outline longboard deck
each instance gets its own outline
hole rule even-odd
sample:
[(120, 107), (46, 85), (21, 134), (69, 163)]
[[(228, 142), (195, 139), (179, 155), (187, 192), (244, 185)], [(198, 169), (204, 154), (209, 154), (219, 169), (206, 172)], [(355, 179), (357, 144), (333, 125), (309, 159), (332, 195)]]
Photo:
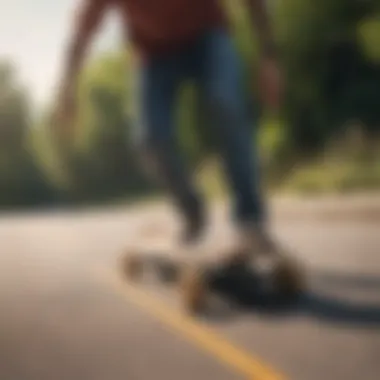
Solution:
[[(159, 279), (165, 282), (177, 283), (182, 291), (183, 302), (187, 310), (193, 312), (201, 308), (204, 303), (209, 284), (214, 274), (235, 266), (246, 265), (249, 261), (252, 248), (248, 242), (244, 241), (233, 231), (217, 228), (205, 235), (204, 239), (195, 244), (181, 244), (177, 241), (175, 236), (170, 234), (138, 239), (130, 243), (124, 258), (123, 269), (128, 278), (134, 280), (139, 279), (148, 268), (157, 275)], [(279, 260), (275, 267), (274, 278), (278, 288), (291, 293), (298, 292), (302, 286), (301, 273), (288, 258), (278, 256)]]

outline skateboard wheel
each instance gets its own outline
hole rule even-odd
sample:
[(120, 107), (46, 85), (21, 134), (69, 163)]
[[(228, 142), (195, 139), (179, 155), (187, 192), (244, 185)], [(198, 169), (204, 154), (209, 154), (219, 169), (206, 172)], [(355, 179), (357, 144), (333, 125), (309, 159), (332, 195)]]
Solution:
[(275, 287), (279, 289), (283, 293), (287, 295), (295, 295), (299, 294), (302, 290), (304, 283), (302, 274), (301, 269), (295, 262), (285, 260), (280, 262), (275, 269), (274, 275), (274, 279)]
[(142, 273), (142, 264), (141, 259), (138, 255), (131, 253), (129, 253), (123, 258), (122, 263), (122, 269), (125, 276), (130, 280), (137, 280), (141, 277)]
[(181, 281), (180, 285), (184, 304), (184, 308), (191, 313), (195, 313), (200, 312), (204, 308), (206, 299), (207, 291), (206, 287), (205, 276), (203, 272), (198, 269), (194, 268), (186, 268), (183, 272), (181, 277)]

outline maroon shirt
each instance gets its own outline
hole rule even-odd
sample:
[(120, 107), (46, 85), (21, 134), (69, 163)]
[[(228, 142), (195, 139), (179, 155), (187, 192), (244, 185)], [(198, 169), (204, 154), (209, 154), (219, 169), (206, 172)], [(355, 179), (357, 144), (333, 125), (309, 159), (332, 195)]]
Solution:
[(167, 51), (177, 47), (189, 40), (208, 28), (217, 27), (224, 27), (226, 24), (226, 19), (224, 11), (221, 4), (221, 0), (90, 0), (97, 2), (102, 9), (110, 6), (115, 9), (121, 14), (123, 23), (129, 38), (140, 53), (147, 54)]

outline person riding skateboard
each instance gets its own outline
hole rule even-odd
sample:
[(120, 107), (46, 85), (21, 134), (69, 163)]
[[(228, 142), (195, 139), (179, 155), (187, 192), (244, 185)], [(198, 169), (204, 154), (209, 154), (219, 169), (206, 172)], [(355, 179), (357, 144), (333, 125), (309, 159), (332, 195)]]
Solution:
[[(249, 111), (242, 80), (243, 73), (238, 53), (234, 46), (222, 0), (80, 0), (80, 6), (73, 29), (73, 34), (66, 52), (63, 77), (60, 84), (56, 115), (61, 123), (69, 125), (74, 115), (78, 77), (91, 41), (107, 11), (114, 8), (121, 17), (125, 31), (125, 36), (135, 49), (139, 71), (139, 145), (142, 153), (165, 184), (185, 223), (182, 239), (186, 242), (196, 241), (204, 233), (207, 217), (204, 203), (194, 186), (182, 161), (175, 137), (174, 113), (178, 91), (183, 80), (188, 79), (194, 80), (207, 104), (222, 142), (221, 156), (234, 201), (233, 209), (234, 219), (239, 230), (267, 243), (271, 241), (266, 230), (266, 213), (260, 189), (256, 147), (251, 136)], [(277, 53), (264, 0), (246, 0), (248, 10), (257, 32), (261, 56), (260, 75), (264, 102), (271, 108), (278, 108), (281, 92), (281, 77), (277, 59)]]

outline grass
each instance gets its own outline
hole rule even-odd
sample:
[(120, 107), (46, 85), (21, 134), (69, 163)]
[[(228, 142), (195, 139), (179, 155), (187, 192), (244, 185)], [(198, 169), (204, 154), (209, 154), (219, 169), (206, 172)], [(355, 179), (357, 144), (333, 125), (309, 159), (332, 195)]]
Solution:
[(380, 189), (380, 161), (369, 164), (365, 164), (358, 162), (351, 162), (317, 162), (309, 166), (301, 167), (295, 171), (290, 175), (281, 189), (282, 192), (302, 194), (335, 193), (345, 193), (365, 190), (367, 191)]
[(364, 191), (380, 190), (380, 138), (367, 138), (359, 126), (354, 126), (346, 130), (346, 135), (330, 142), (325, 151), (311, 163), (303, 165), (301, 164), (293, 170), (286, 180), (282, 189), (283, 191), (301, 193), (343, 193), (360, 191)]
[[(303, 195), (314, 194), (342, 194), (361, 191), (380, 191), (380, 139), (373, 139), (367, 140), (363, 138), (360, 131), (356, 128), (348, 131), (346, 135), (331, 142), (324, 152), (312, 162), (301, 162), (285, 175), (285, 180), (279, 185), (266, 187), (268, 194), (279, 193)], [(205, 194), (210, 198), (223, 198), (226, 194), (227, 190), (220, 166), (216, 161), (210, 161), (198, 174), (197, 178)], [(275, 161), (270, 165), (276, 165)]]

